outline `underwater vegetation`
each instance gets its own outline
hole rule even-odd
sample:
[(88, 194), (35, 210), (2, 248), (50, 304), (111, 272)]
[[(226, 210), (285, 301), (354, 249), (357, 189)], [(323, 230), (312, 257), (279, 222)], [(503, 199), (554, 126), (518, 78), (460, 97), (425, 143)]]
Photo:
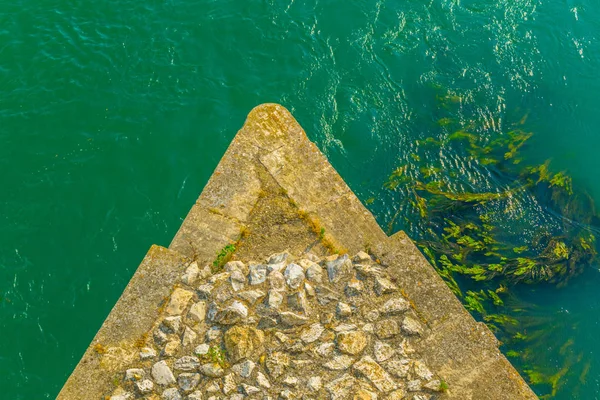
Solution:
[[(550, 284), (561, 288), (595, 261), (597, 256), (596, 239), (593, 228), (600, 225), (592, 197), (574, 184), (566, 171), (556, 171), (550, 160), (537, 165), (529, 163), (522, 154), (533, 134), (523, 129), (526, 117), (510, 125), (509, 129), (499, 129), (500, 124), (458, 120), (445, 116), (437, 121), (431, 136), (418, 142), (409, 162), (402, 163), (392, 172), (384, 186), (395, 195), (399, 205), (389, 224), (391, 232), (399, 221), (410, 230), (421, 250), (451, 289), (475, 317), (485, 322), (503, 344), (503, 351), (520, 368), (522, 373), (543, 399), (555, 396), (567, 374), (576, 374), (582, 383), (591, 364), (573, 349), (573, 341), (569, 340), (561, 345), (559, 352), (562, 357), (560, 367), (545, 365), (537, 360), (547, 345), (561, 340), (556, 327), (547, 318), (536, 315), (535, 307), (516, 296), (513, 290), (516, 285)], [(456, 95), (438, 96), (443, 113), (449, 111), (459, 102)], [(444, 158), (445, 153), (459, 153), (459, 159)]]

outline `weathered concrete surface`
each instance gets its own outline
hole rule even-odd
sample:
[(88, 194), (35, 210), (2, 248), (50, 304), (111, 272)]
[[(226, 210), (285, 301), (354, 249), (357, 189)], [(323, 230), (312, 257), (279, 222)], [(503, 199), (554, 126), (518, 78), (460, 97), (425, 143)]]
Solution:
[[(367, 249), (381, 260), (416, 309), (427, 329), (416, 349), (425, 361), (443, 377), (449, 388), (442, 398), (471, 399), (536, 399), (535, 395), (498, 349), (496, 339), (486, 327), (471, 317), (410, 240), (402, 231), (388, 238), (376, 222), (313, 143), (308, 140), (303, 130), (287, 110), (275, 104), (266, 104), (256, 108), (250, 113), (244, 126), (238, 133), (172, 242), (169, 250), (153, 247), (59, 395), (59, 399), (97, 398), (122, 377), (118, 375), (119, 367), (133, 354), (132, 349), (144, 342), (145, 338), (139, 336), (149, 331), (162, 306), (161, 301), (172, 290), (176, 275), (181, 274), (191, 259), (202, 265), (212, 262), (219, 250), (229, 243), (237, 243), (236, 257), (247, 259), (261, 259), (271, 253), (287, 248), (296, 254), (307, 250), (324, 255), (333, 250), (355, 253)], [(324, 240), (318, 238), (321, 227), (326, 232)]]

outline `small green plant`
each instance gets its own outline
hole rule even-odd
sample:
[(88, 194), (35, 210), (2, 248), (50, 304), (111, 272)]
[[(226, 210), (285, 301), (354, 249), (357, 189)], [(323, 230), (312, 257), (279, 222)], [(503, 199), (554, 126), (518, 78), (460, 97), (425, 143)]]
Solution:
[(227, 366), (226, 356), (225, 352), (221, 347), (217, 346), (211, 346), (208, 352), (205, 357), (206, 360), (214, 364), (217, 364), (224, 368), (228, 367)]
[(440, 380), (440, 384), (439, 389), (441, 392), (446, 392), (448, 389), (448, 385), (444, 380)]
[(323, 240), (325, 236), (325, 228), (321, 227), (321, 228), (319, 232), (319, 240)]
[(236, 249), (235, 244), (228, 244), (218, 253), (216, 258), (213, 262), (213, 273), (219, 271), (231, 258)]

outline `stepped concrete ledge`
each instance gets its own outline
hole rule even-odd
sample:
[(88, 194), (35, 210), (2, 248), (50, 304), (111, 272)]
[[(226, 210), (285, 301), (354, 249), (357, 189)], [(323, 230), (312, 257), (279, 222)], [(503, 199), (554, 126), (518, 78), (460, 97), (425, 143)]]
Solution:
[(499, 342), (484, 324), (474, 320), (403, 231), (388, 237), (287, 110), (278, 104), (264, 104), (252, 110), (168, 248), (153, 245), (59, 394), (57, 399), (276, 399), (280, 398), (317, 399), (537, 399), (534, 393), (498, 349)]

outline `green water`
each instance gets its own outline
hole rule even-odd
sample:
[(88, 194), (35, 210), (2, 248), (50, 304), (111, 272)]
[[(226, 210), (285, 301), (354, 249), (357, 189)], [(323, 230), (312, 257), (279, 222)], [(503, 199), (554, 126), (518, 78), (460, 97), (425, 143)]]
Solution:
[[(279, 102), (289, 108), (361, 199), (366, 202), (384, 227), (398, 210), (398, 199), (381, 189), (390, 172), (417, 151), (416, 141), (438, 133), (441, 108), (435, 97), (440, 87), (461, 97), (455, 119), (483, 121), (490, 127), (479, 134), (493, 136), (527, 115), (524, 127), (536, 134), (522, 153), (532, 162), (552, 158), (556, 167), (570, 171), (575, 183), (600, 201), (600, 164), (598, 160), (600, 114), (595, 103), (600, 87), (600, 9), (594, 0), (543, 2), (539, 0), (431, 1), (294, 1), (174, 0), (77, 2), (70, 0), (20, 0), (0, 2), (0, 375), (1, 399), (54, 398), (152, 243), (168, 244), (251, 107), (264, 102)], [(576, 359), (572, 374), (566, 374), (555, 398), (600, 398), (600, 358), (597, 345), (600, 316), (600, 275), (594, 266), (562, 289), (543, 285), (513, 288), (523, 302), (531, 302), (530, 313), (554, 329), (537, 344), (539, 365), (559, 370), (567, 359)], [(439, 151), (438, 160), (464, 170), (475, 185), (485, 170), (471, 176), (465, 160), (450, 151)], [(520, 219), (523, 226), (535, 226), (551, 220), (543, 204)], [(396, 223), (394, 229), (410, 229), (411, 224)], [(539, 394), (549, 393), (547, 387), (535, 386)], [(560, 347), (571, 338), (574, 344), (561, 351)]]

